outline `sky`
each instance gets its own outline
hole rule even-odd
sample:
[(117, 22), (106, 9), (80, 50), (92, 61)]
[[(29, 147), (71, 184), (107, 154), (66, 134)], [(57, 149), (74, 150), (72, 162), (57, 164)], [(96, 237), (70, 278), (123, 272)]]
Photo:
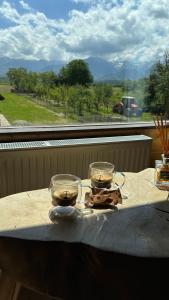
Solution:
[(112, 62), (131, 61), (138, 63), (143, 63), (162, 58), (164, 54), (169, 48), (169, 0), (61, 0), (0, 0), (0, 57), (7, 57), (17, 59), (37, 60), (41, 59), (48, 60), (61, 60), (66, 62), (78, 58), (84, 59), (90, 57), (98, 57)]

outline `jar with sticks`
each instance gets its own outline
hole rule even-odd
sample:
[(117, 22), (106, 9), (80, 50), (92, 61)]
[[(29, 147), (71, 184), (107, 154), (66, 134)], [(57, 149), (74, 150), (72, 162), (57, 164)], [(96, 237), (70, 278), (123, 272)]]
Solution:
[[(169, 191), (169, 146), (168, 131), (168, 127), (167, 120), (165, 115), (161, 115), (159, 116), (155, 116), (154, 119), (155, 126), (157, 130), (158, 137), (159, 137), (162, 148), (162, 152), (161, 156), (162, 160), (156, 164), (156, 174), (155, 183), (158, 188)], [(168, 198), (169, 200), (169, 196), (168, 194)]]

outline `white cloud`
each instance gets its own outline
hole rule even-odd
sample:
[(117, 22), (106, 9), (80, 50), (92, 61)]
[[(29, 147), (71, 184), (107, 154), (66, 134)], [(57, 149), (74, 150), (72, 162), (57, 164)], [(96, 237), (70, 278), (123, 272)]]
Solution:
[(12, 58), (35, 59), (44, 59), (48, 60), (55, 59), (64, 59), (64, 49), (58, 48), (58, 42), (56, 34), (58, 34), (60, 25), (62, 21), (57, 21), (49, 19), (42, 13), (38, 12), (31, 12), (20, 15), (17, 11), (13, 9), (9, 3), (4, 2), (0, 9), (0, 13), (7, 19), (15, 23), (15, 25), (5, 29), (0, 29), (0, 56), (7, 56)]
[(10, 20), (14, 22), (17, 22), (20, 16), (19, 15), (19, 14), (16, 9), (11, 6), (7, 1), (4, 1), (0, 7), (0, 15), (4, 16), (5, 18)]
[[(67, 41), (68, 50), (76, 53), (95, 56), (95, 54), (111, 60), (116, 59), (121, 59), (130, 58), (142, 62), (159, 55), (162, 51), (168, 47), (169, 29), (169, 18), (168, 20), (169, 2), (166, 0), (162, 0), (158, 5), (152, 0), (132, 1), (128, 0), (119, 2), (114, 5), (108, 7), (108, 1), (100, 1), (100, 5), (94, 6), (86, 13), (72, 12), (71, 19), (67, 25), (70, 33), (67, 39), (65, 37), (63, 42)], [(72, 30), (74, 31), (72, 36)]]
[(20, 5), (26, 10), (31, 11), (32, 9), (27, 3), (22, 0), (18, 2), (20, 3)]
[(5, 29), (0, 29), (0, 56), (4, 56), (4, 53), (10, 57), (16, 58), (47, 59), (60, 59), (69, 60), (75, 58), (84, 58), (90, 56), (98, 56), (106, 59), (119, 61), (127, 59), (131, 59), (141, 63), (152, 59), (157, 56), (161, 56), (164, 51), (169, 48), (168, 42), (169, 38), (169, 0), (163, 0), (159, 2), (152, 0), (125, 0), (121, 1), (101, 0), (71, 0), (75, 2), (84, 2), (90, 4), (86, 12), (74, 10), (70, 12), (67, 20), (62, 20), (50, 19), (43, 13), (32, 10), (27, 3), (21, 0), (20, 3), (25, 10), (25, 14), (20, 14), (8, 1), (4, 1), (0, 7), (0, 15), (14, 23), (14, 25)]

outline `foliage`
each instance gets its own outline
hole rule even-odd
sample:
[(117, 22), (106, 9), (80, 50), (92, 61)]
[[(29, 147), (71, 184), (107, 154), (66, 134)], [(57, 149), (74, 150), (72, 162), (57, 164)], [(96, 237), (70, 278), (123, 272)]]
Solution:
[(53, 72), (52, 71), (40, 73), (32, 72), (28, 72), (27, 69), (23, 68), (10, 68), (7, 73), (10, 83), (14, 88), (15, 92), (28, 93), (32, 93), (36, 92), (40, 97), (42, 93), (46, 94), (46, 91), (55, 86), (55, 82), (57, 81), (57, 75)]
[(70, 86), (75, 85), (79, 85), (86, 86), (90, 85), (93, 81), (93, 77), (86, 62), (80, 59), (76, 60), (73, 60), (66, 65), (66, 66), (61, 69), (58, 75), (51, 71), (38, 73), (36, 72), (28, 72), (28, 70), (24, 68), (10, 68), (7, 73), (7, 76), (11, 85), (16, 92), (25, 93), (36, 93), (40, 97), (46, 96), (51, 88), (54, 88), (55, 86), (66, 85)]
[(51, 88), (55, 86), (57, 81), (57, 75), (52, 71), (48, 71), (50, 72), (43, 72), (38, 74), (38, 82), (45, 86), (49, 88)]
[(161, 106), (166, 113), (169, 114), (169, 52), (165, 52), (164, 56), (162, 61), (160, 61), (156, 62), (152, 69), (152, 70), (149, 77), (147, 81), (146, 90), (146, 94), (145, 103), (150, 107)]
[[(75, 115), (79, 116), (83, 116), (86, 114), (98, 112), (103, 106), (107, 108), (107, 111), (109, 111), (112, 104), (112, 98), (113, 90), (111, 84), (96, 84), (94, 87), (86, 85), (92, 82), (92, 77), (89, 70), (87, 65), (84, 61), (80, 60), (75, 60), (70, 62), (67, 66), (63, 68), (58, 76), (52, 72), (45, 72), (41, 73), (29, 72), (25, 69), (21, 68), (17, 69), (13, 68), (8, 70), (8, 77), (10, 81), (10, 84), (14, 87), (14, 91), (21, 93), (32, 94), (34, 95), (34, 101), (38, 98), (44, 105), (48, 107), (48, 104), (55, 112), (57, 107), (61, 109), (65, 116)], [(58, 84), (58, 78), (62, 78), (62, 84)], [(67, 84), (63, 84), (64, 81)], [(79, 82), (82, 84), (77, 84)]]
[(93, 82), (93, 78), (92, 74), (91, 74), (87, 63), (83, 60), (79, 59), (75, 59), (70, 62), (64, 67), (61, 69), (59, 74), (60, 82), (69, 85), (88, 85), (92, 83)]
[(79, 116), (83, 116), (87, 111), (90, 112), (92, 111), (93, 95), (91, 90), (87, 88), (80, 86), (75, 86), (77, 87), (72, 87), (69, 89), (68, 106), (68, 111), (73, 113)]
[(111, 98), (112, 100), (113, 90), (112, 85), (110, 84), (106, 84), (99, 83), (95, 84), (93, 88), (94, 92), (94, 101), (93, 103), (97, 112), (100, 110), (101, 106), (105, 106), (107, 109), (107, 111), (109, 107), (112, 103)]
[[(27, 74), (27, 70), (25, 68), (21, 68), (15, 69), (17, 68), (12, 68), (8, 71), (7, 75), (9, 79), (11, 85), (15, 87), (14, 88), (16, 91), (25, 92), (27, 91), (28, 78)], [(29, 87), (30, 89), (30, 86)]]

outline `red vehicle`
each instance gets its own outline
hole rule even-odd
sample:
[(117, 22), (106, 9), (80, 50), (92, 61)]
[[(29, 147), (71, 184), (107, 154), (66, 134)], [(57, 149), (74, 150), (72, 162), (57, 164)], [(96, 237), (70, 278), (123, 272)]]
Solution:
[(142, 115), (142, 110), (138, 105), (135, 98), (133, 97), (125, 96), (123, 97), (122, 97), (121, 101), (114, 105), (113, 107), (113, 111), (114, 113), (118, 113), (123, 115), (127, 117), (136, 116), (138, 117)]

